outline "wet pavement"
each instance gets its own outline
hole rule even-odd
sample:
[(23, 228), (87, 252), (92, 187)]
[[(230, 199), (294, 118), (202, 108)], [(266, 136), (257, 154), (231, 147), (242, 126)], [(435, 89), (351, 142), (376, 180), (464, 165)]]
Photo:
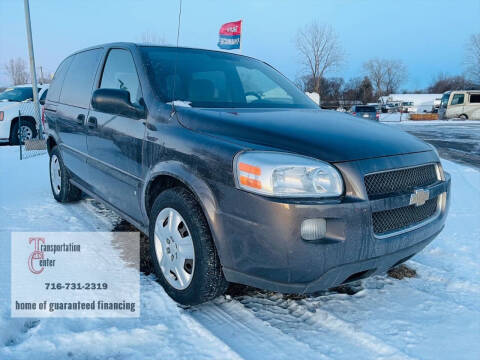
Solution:
[(397, 123), (390, 124), (410, 133), (435, 146), (442, 158), (462, 163), (480, 169), (480, 122), (471, 123), (465, 122), (447, 122), (443, 123), (435, 122), (430, 124), (426, 123), (421, 124), (417, 123), (412, 124), (411, 122), (402, 124)]

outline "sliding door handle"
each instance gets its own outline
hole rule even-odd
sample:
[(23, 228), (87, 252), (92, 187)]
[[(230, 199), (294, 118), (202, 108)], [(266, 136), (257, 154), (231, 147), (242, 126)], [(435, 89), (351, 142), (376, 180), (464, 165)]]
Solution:
[(97, 128), (97, 118), (95, 117), (89, 117), (88, 119), (87, 126), (92, 129), (95, 128)]
[(76, 119), (76, 122), (81, 125), (84, 125), (85, 117), (85, 115), (83, 114), (79, 114)]

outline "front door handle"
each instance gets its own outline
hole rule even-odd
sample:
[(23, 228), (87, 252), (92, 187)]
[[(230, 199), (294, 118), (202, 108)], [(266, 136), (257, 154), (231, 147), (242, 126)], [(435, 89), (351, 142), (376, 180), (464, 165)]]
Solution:
[(83, 125), (85, 120), (85, 115), (83, 114), (79, 114), (76, 119), (76, 122), (81, 125)]
[(95, 117), (89, 117), (88, 120), (88, 127), (92, 129), (97, 127), (97, 118)]

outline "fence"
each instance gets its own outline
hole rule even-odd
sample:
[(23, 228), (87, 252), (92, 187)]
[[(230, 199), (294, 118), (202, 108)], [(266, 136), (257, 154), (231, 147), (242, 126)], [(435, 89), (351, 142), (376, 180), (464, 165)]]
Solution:
[(20, 150), (20, 160), (30, 158), (41, 155), (46, 154), (47, 150), (46, 141), (40, 127), (40, 123), (42, 120), (41, 115), (37, 113), (36, 109), (32, 101), (21, 102), (19, 110), (19, 116), (18, 125), (15, 130), (18, 137), (18, 141)]

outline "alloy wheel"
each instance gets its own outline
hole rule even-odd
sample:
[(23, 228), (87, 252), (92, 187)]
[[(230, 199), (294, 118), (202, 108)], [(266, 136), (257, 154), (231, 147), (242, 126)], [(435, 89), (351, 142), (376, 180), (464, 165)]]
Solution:
[(32, 129), (28, 126), (26, 125), (22, 125), (19, 130), (19, 139), (24, 140), (29, 140), (33, 138), (33, 133)]

